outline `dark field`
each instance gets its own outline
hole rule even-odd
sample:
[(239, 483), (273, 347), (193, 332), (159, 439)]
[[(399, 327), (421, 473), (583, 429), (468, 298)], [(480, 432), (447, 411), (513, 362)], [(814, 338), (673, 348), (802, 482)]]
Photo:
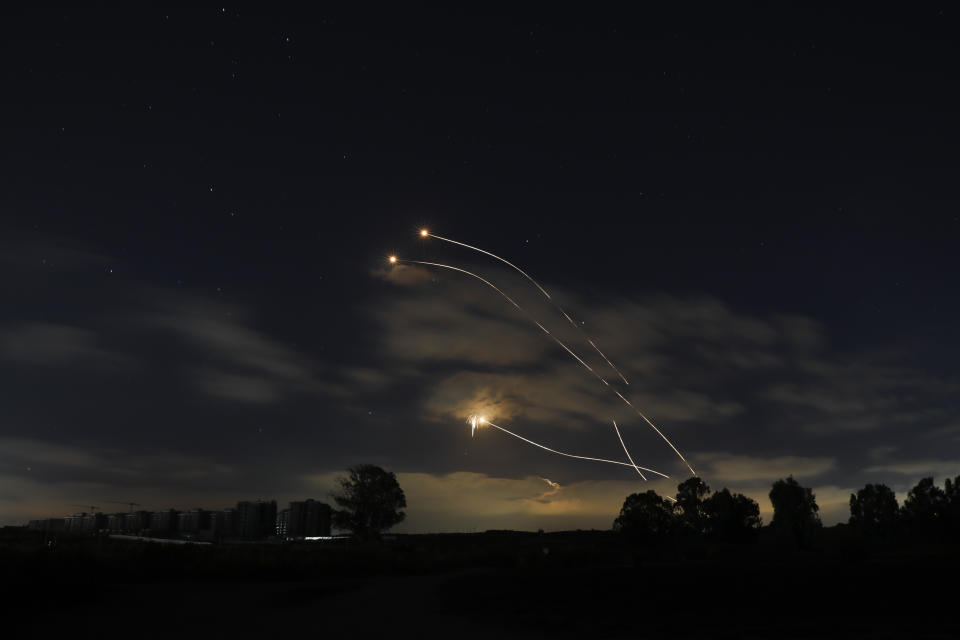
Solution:
[(800, 638), (960, 638), (960, 619), (953, 608), (960, 557), (954, 547), (868, 548), (837, 530), (824, 530), (816, 550), (798, 552), (764, 536), (756, 545), (722, 546), (691, 542), (657, 549), (636, 546), (608, 532), (577, 532), (550, 534), (494, 533), (463, 535), (401, 536), (383, 543), (363, 545), (349, 542), (273, 545), (170, 546), (103, 539), (61, 539), (51, 548), (40, 536), (7, 534), (0, 552), (5, 627), (13, 638), (42, 638), (73, 634), (84, 637), (169, 638), (376, 636), (481, 638), (503, 637)]

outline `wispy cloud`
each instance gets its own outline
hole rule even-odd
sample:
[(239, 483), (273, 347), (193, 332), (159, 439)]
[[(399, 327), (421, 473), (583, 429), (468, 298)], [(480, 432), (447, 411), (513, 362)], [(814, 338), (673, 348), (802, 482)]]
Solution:
[(893, 461), (868, 467), (864, 471), (868, 473), (892, 473), (916, 477), (927, 476), (947, 476), (951, 477), (960, 475), (960, 459), (908, 459), (910, 460)]
[(811, 457), (793, 456), (763, 457), (723, 453), (711, 453), (701, 452), (696, 454), (696, 459), (701, 466), (701, 474), (715, 482), (730, 483), (735, 486), (760, 482), (770, 484), (776, 480), (791, 475), (797, 478), (813, 478), (824, 474), (834, 469), (836, 465), (835, 459), (828, 457)]
[(349, 382), (344, 376), (331, 371), (316, 359), (249, 326), (242, 309), (220, 305), (194, 298), (185, 299), (161, 298), (160, 309), (141, 319), (144, 330), (161, 330), (171, 333), (186, 344), (182, 357), (193, 377), (195, 388), (203, 394), (223, 400), (255, 404), (277, 403), (295, 394), (349, 396)]
[(118, 368), (132, 363), (130, 357), (105, 347), (95, 331), (76, 326), (46, 322), (33, 322), (0, 329), (0, 357), (19, 364), (37, 365), (42, 366), (82, 365), (86, 368), (93, 366), (105, 368)]

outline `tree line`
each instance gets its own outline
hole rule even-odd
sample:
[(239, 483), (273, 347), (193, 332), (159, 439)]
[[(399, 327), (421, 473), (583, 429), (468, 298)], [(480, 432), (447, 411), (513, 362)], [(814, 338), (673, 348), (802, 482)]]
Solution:
[[(714, 493), (700, 477), (692, 477), (679, 484), (674, 498), (663, 497), (652, 490), (627, 496), (612, 529), (639, 541), (654, 543), (680, 537), (698, 537), (721, 542), (746, 543), (755, 541), (762, 525), (757, 501), (724, 488)], [(892, 489), (882, 484), (868, 484), (850, 496), (849, 528), (865, 540), (880, 542), (907, 541), (934, 542), (960, 538), (960, 478), (959, 474), (954, 480), (947, 479), (943, 488), (936, 486), (932, 477), (923, 478), (909, 492), (903, 506), (899, 504)], [(332, 496), (338, 507), (333, 513), (334, 525), (362, 539), (376, 538), (385, 530), (405, 520), (406, 498), (394, 474), (374, 465), (358, 465), (348, 469), (349, 476), (338, 478), (340, 490)], [(769, 527), (801, 547), (808, 546), (822, 525), (814, 492), (790, 476), (774, 482), (769, 493), (774, 512)]]
[[(613, 523), (613, 529), (641, 542), (655, 543), (680, 537), (700, 537), (721, 542), (753, 542), (762, 527), (758, 504), (747, 496), (724, 489), (711, 493), (707, 484), (700, 477), (692, 477), (679, 484), (675, 498), (664, 498), (652, 490), (627, 496), (619, 515)], [(850, 528), (863, 539), (878, 542), (911, 541), (935, 542), (960, 538), (960, 476), (946, 480), (943, 490), (936, 486), (932, 477), (923, 478), (909, 492), (903, 505), (899, 505), (893, 490), (882, 484), (868, 484), (850, 496)], [(774, 512), (770, 528), (802, 547), (808, 546), (822, 524), (812, 488), (801, 486), (792, 476), (775, 481), (769, 493)]]

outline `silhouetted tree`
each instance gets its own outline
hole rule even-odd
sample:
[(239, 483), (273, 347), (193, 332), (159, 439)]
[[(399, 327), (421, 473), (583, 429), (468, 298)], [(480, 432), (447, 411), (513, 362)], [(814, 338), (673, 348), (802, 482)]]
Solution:
[(800, 486), (792, 476), (779, 480), (774, 483), (770, 492), (769, 497), (774, 508), (774, 514), (771, 526), (775, 529), (791, 533), (798, 544), (802, 547), (809, 543), (813, 533), (821, 524), (818, 513), (819, 509), (814, 496), (812, 489)]
[(947, 526), (951, 535), (955, 540), (960, 534), (960, 474), (952, 481), (946, 478), (944, 491), (946, 503)]
[(399, 510), (407, 506), (404, 493), (397, 481), (395, 474), (374, 465), (365, 464), (349, 467), (349, 478), (337, 478), (342, 491), (331, 496), (340, 508), (333, 512), (333, 523), (337, 528), (351, 531), (357, 537), (361, 539), (377, 538), (381, 532), (404, 520), (406, 513)]
[(703, 502), (703, 507), (705, 530), (708, 536), (726, 542), (750, 542), (755, 540), (761, 525), (761, 520), (759, 516), (759, 506), (755, 501), (741, 494), (731, 494), (728, 489), (724, 487), (720, 492), (716, 492)]
[(678, 517), (678, 521), (683, 530), (688, 533), (702, 534), (705, 530), (704, 498), (711, 491), (700, 477), (691, 477), (677, 486), (676, 502), (671, 506)]
[(660, 497), (654, 490), (649, 490), (645, 493), (635, 493), (628, 496), (623, 504), (620, 514), (613, 524), (613, 529), (636, 539), (649, 542), (661, 541), (667, 538), (676, 530), (677, 522), (671, 505), (667, 499)]
[[(947, 510), (947, 500), (945, 492), (935, 485), (931, 476), (920, 480), (916, 486), (910, 490), (901, 510), (905, 526), (910, 534), (917, 537), (933, 537), (941, 533), (945, 526), (945, 518)], [(951, 492), (956, 491), (951, 485)]]
[(867, 537), (879, 539), (888, 539), (893, 536), (898, 522), (899, 514), (899, 507), (894, 492), (888, 487), (882, 484), (867, 484), (855, 494), (850, 495), (850, 515), (849, 524)]

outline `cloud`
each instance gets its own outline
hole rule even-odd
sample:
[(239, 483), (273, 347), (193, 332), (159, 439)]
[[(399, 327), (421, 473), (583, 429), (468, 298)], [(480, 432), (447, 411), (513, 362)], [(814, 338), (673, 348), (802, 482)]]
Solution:
[(349, 370), (349, 377), (331, 372), (324, 365), (307, 355), (248, 326), (242, 309), (220, 305), (197, 299), (177, 300), (161, 298), (161, 310), (142, 319), (143, 328), (148, 331), (159, 329), (171, 333), (185, 343), (192, 350), (181, 355), (185, 363), (195, 362), (189, 369), (196, 389), (209, 397), (253, 404), (275, 404), (293, 395), (349, 396), (351, 386), (366, 376), (371, 379), (370, 373), (361, 369)]
[(47, 234), (5, 229), (3, 237), (0, 241), (0, 263), (7, 263), (21, 272), (46, 273), (53, 273), (90, 267), (102, 268), (109, 264), (117, 264), (116, 261), (88, 246), (78, 243), (76, 239), (68, 239)]
[(863, 470), (867, 473), (891, 473), (919, 477), (933, 476), (938, 477), (946, 476), (951, 477), (960, 475), (960, 459), (912, 459), (908, 460), (893, 461), (877, 465), (873, 465)]
[(200, 478), (213, 483), (218, 479), (229, 481), (237, 476), (234, 467), (212, 458), (169, 451), (153, 451), (139, 454), (116, 448), (72, 445), (36, 439), (2, 437), (0, 441), (0, 471), (25, 473), (35, 482), (59, 483), (67, 479), (98, 483), (119, 483), (127, 487), (182, 480), (194, 481)]
[(278, 385), (269, 378), (261, 376), (233, 374), (214, 370), (201, 370), (197, 375), (196, 380), (201, 390), (212, 396), (232, 400), (256, 404), (261, 404), (277, 402), (282, 398)]
[(576, 482), (563, 485), (561, 492), (543, 491), (544, 480), (536, 476), (517, 478), (493, 477), (480, 473), (460, 472), (440, 475), (417, 473), (399, 473), (398, 479), (408, 498), (407, 528), (413, 530), (464, 530), (468, 527), (487, 528), (505, 527), (532, 530), (540, 528), (609, 528), (620, 509), (626, 496), (641, 489), (639, 483), (627, 481)]
[(534, 500), (545, 501), (549, 497), (554, 495), (561, 491), (563, 487), (557, 482), (555, 482), (547, 478), (539, 478), (544, 481), (550, 488)]
[(807, 420), (806, 431), (817, 432), (840, 430), (851, 431), (875, 430), (906, 425), (922, 425), (934, 428), (950, 415), (937, 400), (960, 390), (957, 380), (939, 378), (923, 371), (912, 369), (888, 354), (867, 354), (856, 357), (829, 357), (825, 354), (807, 354), (796, 360), (790, 372), (792, 380), (770, 384), (761, 396), (789, 410), (795, 415)]
[[(427, 414), (434, 420), (453, 419), (465, 419), (471, 415), (483, 415), (492, 420), (503, 420), (512, 421), (522, 417), (535, 422), (552, 423), (563, 421), (569, 424), (571, 419), (581, 422), (596, 421), (595, 417), (604, 406), (588, 386), (589, 382), (575, 376), (574, 380), (553, 378), (473, 372), (459, 372), (447, 377), (434, 386), (424, 404)], [(559, 381), (567, 393), (557, 394)]]
[(0, 524), (23, 525), (30, 519), (35, 519), (62, 516), (82, 510), (81, 504), (90, 503), (89, 495), (101, 495), (110, 487), (102, 483), (64, 480), (55, 484), (38, 482), (28, 476), (0, 473)]
[(11, 361), (23, 364), (46, 366), (59, 366), (78, 363), (108, 367), (116, 367), (128, 364), (129, 358), (103, 347), (94, 331), (70, 325), (45, 322), (23, 324), (0, 331), (0, 356)]
[(390, 304), (376, 307), (374, 315), (383, 329), (381, 336), (382, 345), (388, 354), (401, 361), (410, 362), (457, 362), (500, 366), (537, 364), (552, 347), (547, 340), (532, 337), (529, 328), (518, 317), (501, 314), (499, 306), (491, 308), (490, 298), (473, 293), (460, 293), (453, 299), (414, 296), (404, 299), (392, 299)]
[(372, 276), (398, 285), (409, 286), (421, 284), (429, 281), (434, 278), (434, 273), (424, 267), (417, 265), (398, 264), (390, 266), (378, 268), (371, 271)]
[[(459, 472), (444, 474), (414, 472), (396, 474), (407, 499), (407, 519), (394, 530), (401, 532), (465, 531), (504, 528), (525, 530), (590, 528), (609, 529), (628, 494), (653, 488), (672, 494), (676, 488), (667, 482), (641, 484), (636, 481), (588, 481), (559, 485), (538, 476), (515, 478), (499, 477), (473, 472)], [(304, 485), (322, 493), (334, 490), (336, 474), (317, 474), (304, 477)], [(545, 481), (551, 487), (544, 492)]]
[[(815, 319), (793, 314), (746, 314), (713, 297), (649, 295), (637, 299), (580, 297), (563, 288), (549, 286), (552, 294), (583, 327), (631, 382), (622, 392), (680, 448), (731, 452), (708, 461), (724, 481), (745, 482), (788, 475), (840, 479), (854, 473), (865, 453), (854, 438), (865, 431), (884, 432), (888, 443), (909, 427), (911, 440), (926, 432), (948, 434), (954, 418), (942, 400), (960, 390), (959, 382), (911, 367), (906, 353), (875, 351), (840, 353), (830, 351), (826, 329)], [(642, 420), (526, 318), (481, 283), (440, 277), (430, 282), (385, 295), (373, 313), (381, 328), (384, 357), (410, 366), (419, 384), (417, 416), (430, 421), (462, 420), (470, 414), (485, 414), (534, 437), (549, 430), (583, 434), (572, 441), (573, 452), (594, 449), (596, 427), (616, 418), (628, 427), (628, 441), (642, 450), (637, 463), (663, 469), (673, 454), (652, 432), (641, 435)], [(617, 377), (589, 346), (527, 283), (511, 281), (509, 272), (481, 270), (615, 387)], [(830, 451), (825, 457), (809, 451)], [(730, 450), (731, 440), (742, 449)]]
[(167, 328), (190, 342), (196, 347), (223, 361), (239, 367), (244, 367), (272, 376), (289, 380), (309, 378), (313, 367), (308, 359), (278, 342), (242, 324), (239, 318), (233, 318), (234, 310), (198, 300), (163, 308), (160, 314), (151, 318), (150, 322), (158, 326)]
[(59, 443), (23, 438), (0, 437), (0, 461), (19, 466), (46, 464), (77, 467), (96, 467), (101, 463), (101, 459), (87, 451)]
[(703, 476), (714, 482), (726, 482), (734, 485), (760, 482), (771, 484), (778, 479), (792, 475), (796, 478), (810, 478), (820, 476), (834, 469), (837, 463), (833, 457), (809, 457), (795, 456), (761, 457), (723, 453), (701, 453), (696, 454), (695, 458)]

